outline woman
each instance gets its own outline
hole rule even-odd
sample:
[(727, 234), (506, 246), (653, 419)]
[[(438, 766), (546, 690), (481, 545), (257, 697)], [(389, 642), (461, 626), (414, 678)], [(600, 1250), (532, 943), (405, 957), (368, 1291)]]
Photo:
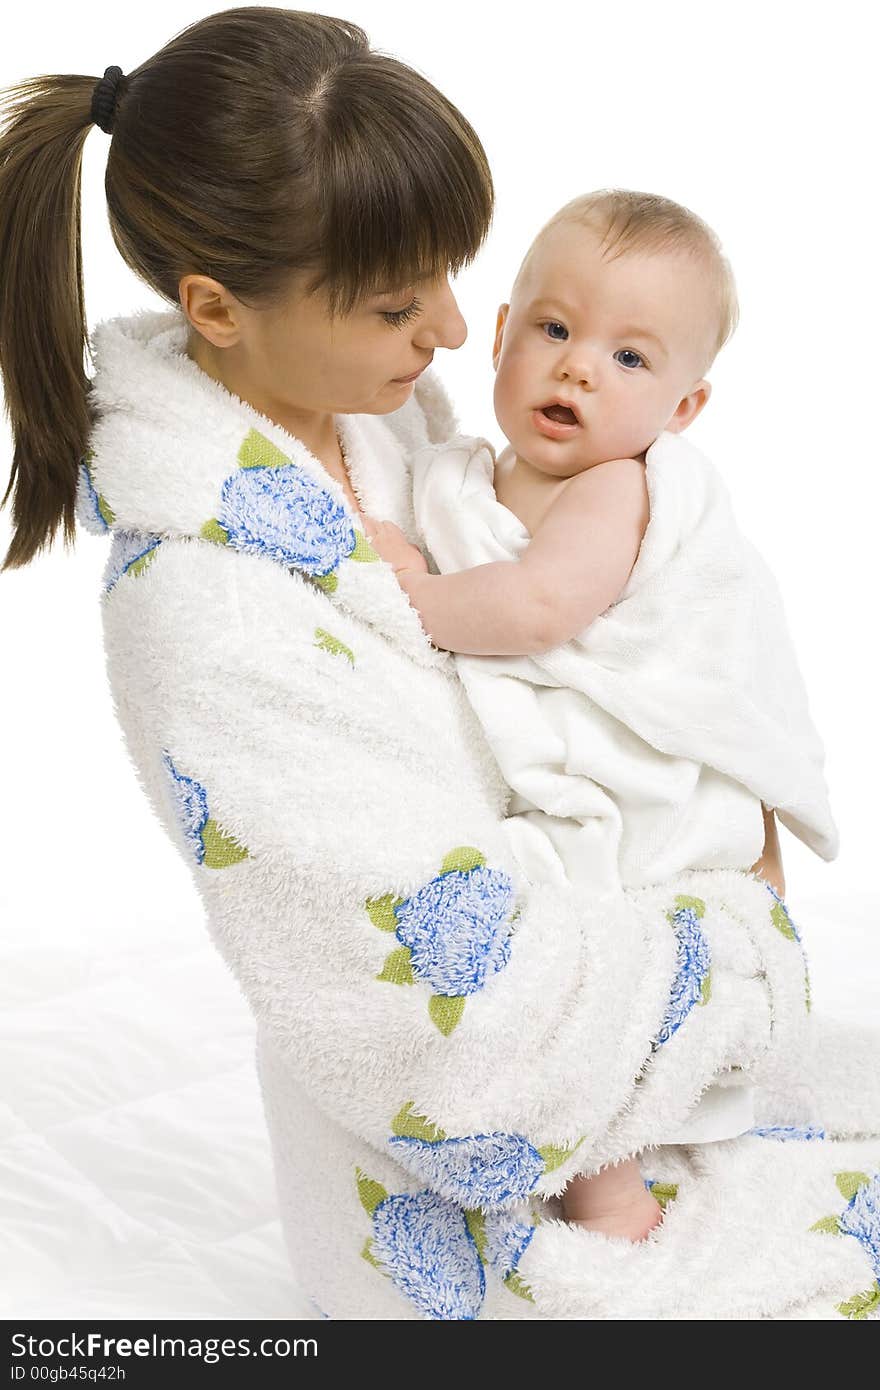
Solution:
[[(29, 563), (59, 526), (72, 538), (75, 501), (81, 522), (112, 533), (102, 609), (108, 670), (119, 719), (147, 797), (189, 863), (217, 945), (239, 979), (258, 1021), (260, 1071), (287, 1239), (299, 1278), (325, 1316), (340, 1318), (520, 1318), (664, 1316), (672, 1298), (678, 1316), (787, 1316), (793, 1299), (828, 1317), (852, 1274), (801, 1234), (819, 1217), (815, 1185), (796, 1183), (812, 1146), (768, 1146), (755, 1137), (700, 1152), (668, 1147), (645, 1160), (645, 1179), (675, 1203), (664, 1227), (622, 1258), (614, 1243), (554, 1221), (567, 1180), (660, 1143), (716, 1078), (747, 1068), (767, 1085), (764, 1117), (792, 1123), (821, 1115), (784, 1112), (785, 1067), (820, 1084), (805, 1047), (805, 969), (793, 923), (753, 877), (730, 873), (692, 875), (597, 908), (581, 894), (523, 882), (505, 847), (505, 790), (445, 654), (432, 649), (393, 576), (368, 544), (366, 515), (392, 520), (414, 539), (407, 460), (414, 448), (453, 433), (456, 422), (429, 364), (437, 348), (459, 346), (466, 332), (446, 277), (473, 259), (487, 232), (494, 198), (484, 152), (464, 117), (417, 73), (371, 49), (357, 26), (319, 15), (256, 8), (226, 11), (193, 25), (132, 73), (38, 79), (19, 88), (0, 148), (0, 362), (13, 429), (14, 537), (3, 568)], [(112, 136), (106, 183), (112, 234), (127, 263), (174, 308), (105, 322), (94, 333), (96, 377), (86, 380), (77, 194), (82, 144), (93, 121)], [(865, 1168), (868, 1150), (856, 1143), (822, 1146), (822, 1174)], [(718, 1292), (700, 1276), (708, 1242), (738, 1252)], [(746, 1219), (722, 1196), (734, 1171), (756, 1200)], [(783, 1248), (797, 1273), (796, 1289), (765, 1276)], [(798, 1200), (764, 1210), (781, 1176)]]

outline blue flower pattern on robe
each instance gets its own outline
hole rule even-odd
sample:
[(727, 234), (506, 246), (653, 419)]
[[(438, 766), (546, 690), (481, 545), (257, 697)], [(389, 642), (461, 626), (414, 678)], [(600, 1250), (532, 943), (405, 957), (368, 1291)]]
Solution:
[(130, 570), (133, 565), (161, 543), (161, 539), (158, 535), (135, 530), (125, 530), (119, 529), (114, 531), (113, 538), (103, 577), (105, 593), (109, 593), (121, 577)]
[(483, 1213), (478, 1208), (464, 1208), (431, 1190), (392, 1194), (358, 1167), (356, 1173), (359, 1200), (371, 1219), (372, 1233), (361, 1251), (362, 1257), (388, 1278), (428, 1318), (446, 1320), (473, 1320), (479, 1316), (486, 1294), (486, 1276), (491, 1272), (516, 1296), (531, 1300), (531, 1292), (516, 1273), (517, 1265), (534, 1234), (534, 1227), (516, 1215)]
[(792, 1141), (805, 1141), (820, 1140), (825, 1138), (825, 1131), (821, 1127), (807, 1124), (802, 1126), (775, 1126), (755, 1127), (746, 1132), (750, 1135), (783, 1142)]
[(514, 891), (510, 877), (502, 871), (480, 866), (466, 872), (455, 870), (436, 877), (395, 908), (397, 939), (410, 949), (412, 970), (417, 977), (428, 982), (438, 995), (463, 996), (482, 989), (487, 979), (505, 967), (511, 957), (508, 921), (514, 901)]
[(860, 1186), (841, 1215), (839, 1222), (839, 1232), (853, 1237), (863, 1246), (871, 1263), (875, 1278), (880, 1282), (880, 1172)]
[(259, 552), (315, 577), (327, 576), (355, 549), (356, 535), (344, 508), (293, 462), (283, 466), (241, 468), (224, 481), (217, 519), (228, 534), (228, 544), (238, 550)]
[(94, 534), (104, 534), (110, 529), (109, 524), (101, 509), (101, 500), (93, 482), (88, 462), (89, 454), (79, 462), (78, 469), (75, 507), (78, 522), (86, 530)]
[(516, 1269), (537, 1228), (502, 1213), (488, 1212), (484, 1219), (485, 1244), (484, 1255), (487, 1264), (503, 1279)]
[(766, 883), (765, 886), (778, 909), (776, 921), (784, 925), (785, 934), (790, 934), (794, 940), (803, 945), (799, 929), (792, 918), (784, 900), (770, 883)]
[(207, 795), (204, 787), (196, 781), (178, 772), (169, 754), (166, 751), (163, 755), (163, 763), (169, 775), (174, 803), (179, 823), (197, 863), (201, 864), (205, 857), (205, 849), (202, 834), (208, 819)]
[(811, 987), (808, 961), (800, 931), (793, 919), (784, 900), (770, 884), (764, 884), (773, 902), (770, 915), (772, 923), (780, 933), (799, 947), (803, 961), (804, 972), (805, 1004), (807, 1013), (811, 1010)]
[(430, 1141), (406, 1136), (394, 1136), (388, 1141), (402, 1165), (412, 1174), (429, 1182), (432, 1188), (464, 1206), (500, 1210), (522, 1200), (533, 1191), (547, 1166), (545, 1158), (522, 1134), (497, 1132)]
[(400, 1290), (427, 1318), (443, 1320), (473, 1320), (478, 1316), (485, 1294), (485, 1275), (476, 1245), (460, 1208), (432, 1191), (393, 1194), (378, 1203), (373, 1213), (372, 1255)]
[(711, 962), (708, 944), (699, 924), (698, 914), (693, 907), (683, 907), (670, 914), (670, 921), (676, 933), (677, 941), (676, 973), (664, 1019), (652, 1046), (654, 1051), (671, 1038), (701, 998), (704, 982), (710, 970)]

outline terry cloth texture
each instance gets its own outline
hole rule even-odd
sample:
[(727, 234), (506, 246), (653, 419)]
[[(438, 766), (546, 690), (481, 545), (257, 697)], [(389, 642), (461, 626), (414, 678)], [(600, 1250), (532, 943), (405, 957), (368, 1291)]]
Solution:
[[(208, 928), (258, 1019), (259, 1066), (286, 1237), (299, 1280), (329, 1318), (868, 1317), (876, 1301), (880, 1078), (858, 1060), (877, 1054), (874, 1034), (837, 1035), (807, 1014), (805, 962), (789, 913), (752, 877), (730, 869), (683, 874), (660, 887), (630, 891), (599, 911), (588, 893), (563, 884), (528, 885), (509, 852), (503, 824), (507, 789), (448, 656), (433, 650), (392, 573), (359, 535), (341, 489), (301, 443), (210, 379), (185, 356), (186, 321), (174, 311), (107, 321), (94, 334), (98, 420), (81, 472), (80, 520), (112, 536), (101, 601), (109, 684), (132, 763), (152, 808), (186, 860), (206, 910)], [(361, 506), (414, 534), (408, 461), (417, 448), (453, 435), (456, 426), (438, 382), (429, 374), (395, 415), (337, 419)], [(644, 1177), (667, 1204), (667, 1221), (640, 1247), (573, 1230), (558, 1220), (558, 1195), (570, 1177), (643, 1150)], [(699, 1148), (654, 1145), (714, 1080), (738, 1067), (761, 1085), (760, 1134)]]

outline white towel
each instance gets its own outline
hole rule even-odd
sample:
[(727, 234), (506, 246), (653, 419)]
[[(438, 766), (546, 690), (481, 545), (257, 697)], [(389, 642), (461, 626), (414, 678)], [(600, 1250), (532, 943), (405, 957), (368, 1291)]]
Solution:
[[(838, 846), (823, 776), (823, 749), (813, 725), (775, 581), (757, 552), (738, 530), (723, 481), (711, 463), (680, 435), (663, 433), (646, 454), (650, 519), (635, 567), (621, 598), (575, 638), (537, 657), (457, 656), (458, 669), (513, 795), (509, 806), (511, 846), (529, 878), (584, 884), (607, 891), (659, 883), (688, 868), (748, 868), (759, 856), (764, 841), (760, 802), (776, 808), (780, 820), (821, 856), (832, 859)], [(483, 440), (459, 435), (449, 443), (422, 448), (414, 459), (414, 499), (417, 527), (440, 572), (452, 572), (495, 560), (518, 560), (531, 539), (524, 525), (495, 496), (493, 447)]]

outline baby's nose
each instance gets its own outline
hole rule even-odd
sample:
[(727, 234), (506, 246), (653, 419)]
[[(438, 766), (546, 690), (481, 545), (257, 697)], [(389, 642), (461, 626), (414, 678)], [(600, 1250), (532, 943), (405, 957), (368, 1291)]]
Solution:
[(582, 364), (576, 367), (562, 370), (562, 380), (569, 380), (587, 389), (595, 388), (597, 374), (594, 367)]
[(598, 355), (583, 344), (577, 347), (572, 344), (569, 353), (563, 356), (560, 363), (562, 379), (573, 382), (589, 389), (595, 386), (598, 372)]

